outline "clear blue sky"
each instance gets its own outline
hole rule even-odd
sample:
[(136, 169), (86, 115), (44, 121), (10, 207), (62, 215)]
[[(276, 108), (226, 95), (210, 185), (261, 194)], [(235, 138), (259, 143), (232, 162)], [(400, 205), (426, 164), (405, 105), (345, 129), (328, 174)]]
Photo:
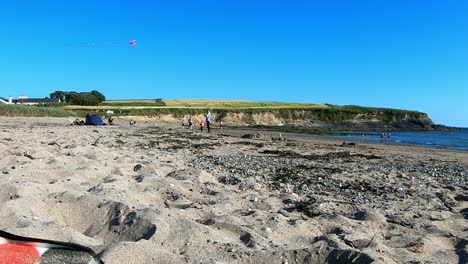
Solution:
[[(121, 1), (115, 0), (47, 1), (18, 1), (0, 1), (0, 26), (2, 37), (0, 44), (0, 97), (16, 96), (45, 97), (55, 90), (74, 91), (100, 90), (110, 99), (153, 98), (208, 98), (329, 103), (343, 105), (348, 104), (409, 109), (427, 112), (436, 123), (468, 127), (468, 2), (459, 0), (432, 1), (428, 0), (309, 1), (259, 0)], [(139, 43), (132, 47), (125, 43), (135, 38)]]

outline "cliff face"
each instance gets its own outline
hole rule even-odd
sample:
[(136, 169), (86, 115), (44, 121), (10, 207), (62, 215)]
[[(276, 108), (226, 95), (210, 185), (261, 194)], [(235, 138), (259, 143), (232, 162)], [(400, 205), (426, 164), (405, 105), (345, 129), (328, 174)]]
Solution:
[(381, 129), (390, 130), (431, 130), (435, 128), (434, 124), (427, 114), (421, 113), (381, 112), (358, 113), (326, 111), (309, 111), (299, 110), (283, 111), (279, 112), (273, 110), (268, 112), (254, 113), (250, 112), (230, 113), (225, 113), (220, 118), (224, 123), (236, 125), (279, 126), (296, 126), (317, 129), (339, 129), (348, 130), (352, 129), (359, 130), (377, 130)]
[[(221, 121), (226, 125), (231, 126), (272, 126), (299, 127), (320, 130), (428, 130), (439, 129), (425, 113), (409, 111), (387, 109), (363, 110), (357, 111), (330, 109), (316, 109), (296, 110), (288, 109), (254, 110), (253, 109), (242, 111), (218, 111), (214, 110), (212, 122), (215, 125)], [(173, 122), (187, 121), (191, 117), (195, 123), (205, 120), (202, 113), (187, 115), (189, 114), (165, 114), (153, 115), (151, 119), (156, 121)]]

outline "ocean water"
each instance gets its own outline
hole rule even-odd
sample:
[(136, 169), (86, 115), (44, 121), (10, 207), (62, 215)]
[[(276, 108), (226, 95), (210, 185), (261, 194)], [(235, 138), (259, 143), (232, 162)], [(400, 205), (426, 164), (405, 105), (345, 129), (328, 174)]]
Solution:
[[(413, 132), (397, 131), (391, 132), (391, 138), (388, 138), (388, 132), (385, 132), (385, 136), (383, 142), (385, 144), (399, 144), (423, 146), (430, 147), (463, 150), (468, 150), (468, 128), (461, 131), (421, 131)], [(336, 138), (346, 140), (376, 142), (381, 142), (380, 133), (378, 132), (368, 132), (354, 131), (345, 133), (341, 136), (333, 136)], [(365, 137), (361, 137), (361, 133), (365, 133)]]

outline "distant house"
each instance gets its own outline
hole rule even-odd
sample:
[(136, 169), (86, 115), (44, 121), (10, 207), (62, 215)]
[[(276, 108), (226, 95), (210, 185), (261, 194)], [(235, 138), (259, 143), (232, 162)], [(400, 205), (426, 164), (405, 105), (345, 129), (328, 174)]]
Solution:
[(7, 104), (11, 104), (13, 103), (11, 95), (8, 99), (6, 99), (2, 97), (0, 97), (0, 103)]
[(10, 97), (7, 99), (0, 97), (0, 102), (6, 104), (16, 104), (35, 105), (44, 104), (57, 103), (61, 103), (60, 99), (42, 98), (30, 98), (23, 96), (21, 96), (17, 99), (12, 99), (14, 98)]
[(19, 99), (15, 102), (18, 104), (33, 105), (44, 104), (55, 103), (59, 103), (60, 101), (60, 99), (42, 98), (22, 98), (24, 99)]

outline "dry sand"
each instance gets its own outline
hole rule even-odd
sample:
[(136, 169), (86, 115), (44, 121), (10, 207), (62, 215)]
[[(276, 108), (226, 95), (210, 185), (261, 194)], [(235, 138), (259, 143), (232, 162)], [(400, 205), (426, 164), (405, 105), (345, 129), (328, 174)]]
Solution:
[(38, 118), (0, 118), (0, 229), (16, 234), (77, 243), (93, 248), (106, 263), (424, 263), (468, 263), (468, 152), (361, 143), (342, 145), (339, 141), (311, 138), (275, 138), (275, 133), (238, 137), (244, 132), (215, 130), (210, 135), (169, 124), (161, 125), (138, 123), (134, 127), (122, 120), (116, 120), (117, 126), (92, 127), (88, 126), (66, 126), (68, 119)]

